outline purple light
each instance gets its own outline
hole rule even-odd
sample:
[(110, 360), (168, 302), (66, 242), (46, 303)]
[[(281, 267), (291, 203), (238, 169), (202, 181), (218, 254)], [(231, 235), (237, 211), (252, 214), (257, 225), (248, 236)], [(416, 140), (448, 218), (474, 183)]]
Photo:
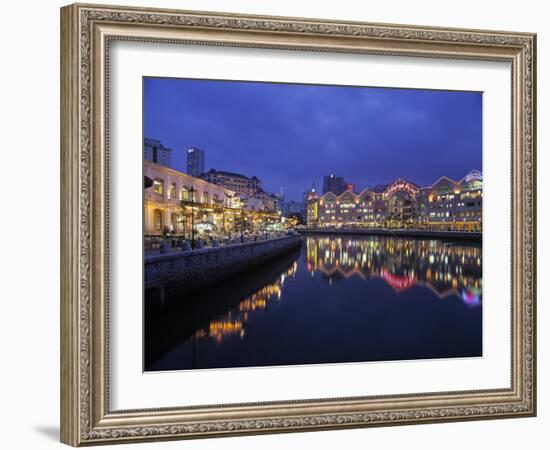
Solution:
[(463, 302), (469, 306), (478, 306), (481, 302), (479, 294), (472, 292), (464, 290), (462, 290), (462, 296)]

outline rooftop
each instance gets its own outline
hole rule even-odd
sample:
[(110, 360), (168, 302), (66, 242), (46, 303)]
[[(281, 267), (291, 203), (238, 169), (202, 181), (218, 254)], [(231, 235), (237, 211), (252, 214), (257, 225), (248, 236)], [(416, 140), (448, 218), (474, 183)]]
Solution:
[(256, 176), (248, 177), (242, 174), (227, 171), (223, 171), (214, 169), (210, 169), (209, 171), (200, 175), (202, 177), (210, 174), (215, 175), (219, 175), (233, 177), (239, 178), (247, 180), (259, 180)]

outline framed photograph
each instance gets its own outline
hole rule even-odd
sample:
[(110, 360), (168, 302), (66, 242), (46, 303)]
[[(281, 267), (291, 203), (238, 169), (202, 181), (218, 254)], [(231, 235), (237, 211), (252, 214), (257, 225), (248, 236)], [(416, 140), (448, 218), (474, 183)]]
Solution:
[(458, 29), (77, 4), (61, 8), (61, 236), (61, 441), (72, 446), (99, 444), (531, 416), (536, 415), (535, 256), (536, 36), (531, 33)]

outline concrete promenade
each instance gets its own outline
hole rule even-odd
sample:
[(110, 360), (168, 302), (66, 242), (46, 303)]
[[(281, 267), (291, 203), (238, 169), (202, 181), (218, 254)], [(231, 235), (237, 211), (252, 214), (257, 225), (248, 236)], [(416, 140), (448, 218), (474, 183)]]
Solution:
[(337, 229), (317, 228), (297, 229), (300, 234), (308, 234), (343, 235), (360, 235), (398, 237), (405, 237), (423, 239), (456, 240), (482, 241), (482, 232), (440, 231), (431, 230), (397, 229), (377, 228), (371, 229), (367, 228), (363, 229)]
[(249, 270), (289, 251), (300, 246), (303, 238), (295, 234), (271, 239), (231, 244), (186, 251), (175, 251), (168, 253), (145, 256), (144, 267), (144, 283), (146, 288), (161, 286), (165, 289), (187, 291), (218, 282), (237, 274)]

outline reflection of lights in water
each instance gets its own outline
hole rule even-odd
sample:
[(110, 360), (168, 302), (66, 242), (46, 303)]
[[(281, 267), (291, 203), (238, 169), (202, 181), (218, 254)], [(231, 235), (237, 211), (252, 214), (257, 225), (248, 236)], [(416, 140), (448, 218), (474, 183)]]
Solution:
[[(482, 301), (481, 249), (476, 247), (463, 247), (459, 245), (445, 245), (439, 241), (431, 241), (396, 239), (377, 239), (362, 240), (342, 238), (320, 238), (307, 237), (305, 251), (307, 272), (313, 279), (318, 271), (327, 276), (320, 278), (331, 285), (341, 277), (381, 278), (399, 294), (419, 284), (430, 289), (441, 299), (454, 295), (470, 306), (480, 305)], [(213, 339), (220, 343), (225, 337), (236, 336), (244, 338), (246, 325), (254, 312), (266, 310), (270, 302), (281, 301), (283, 284), (290, 278), (295, 278), (299, 263), (295, 261), (291, 267), (272, 282), (243, 300), (223, 317), (215, 320), (206, 328), (195, 333), (194, 339)]]
[(397, 292), (402, 292), (409, 289), (416, 284), (416, 280), (413, 275), (403, 276), (399, 276), (391, 273), (387, 270), (385, 268), (382, 272), (382, 278)]
[(479, 294), (470, 291), (462, 290), (462, 299), (464, 303), (470, 306), (476, 306), (480, 304), (481, 300)]
[(233, 311), (229, 310), (223, 318), (215, 320), (211, 322), (206, 329), (198, 330), (193, 336), (194, 340), (202, 340), (210, 338), (219, 343), (225, 338), (234, 335), (238, 335), (242, 340), (245, 335), (245, 323), (250, 319), (250, 313), (259, 310), (265, 310), (271, 300), (281, 300), (282, 294), (282, 287), (284, 280), (288, 277), (294, 278), (298, 267), (296, 260), (292, 266), (272, 283), (267, 285), (258, 291), (242, 300)]
[[(452, 294), (460, 298), (462, 290), (471, 287), (479, 288), (479, 298), (481, 303), (481, 249), (477, 247), (464, 247), (458, 244), (450, 245), (435, 240), (427, 241), (410, 239), (374, 238), (359, 240), (355, 238), (317, 238), (310, 237), (306, 240), (307, 246), (306, 254), (308, 270), (313, 278), (315, 272), (320, 271), (327, 276), (323, 278), (331, 285), (334, 274), (346, 278), (357, 276), (364, 279), (381, 277), (396, 290), (402, 292), (418, 284), (427, 287), (442, 299)], [(327, 259), (327, 249), (331, 250)]]

